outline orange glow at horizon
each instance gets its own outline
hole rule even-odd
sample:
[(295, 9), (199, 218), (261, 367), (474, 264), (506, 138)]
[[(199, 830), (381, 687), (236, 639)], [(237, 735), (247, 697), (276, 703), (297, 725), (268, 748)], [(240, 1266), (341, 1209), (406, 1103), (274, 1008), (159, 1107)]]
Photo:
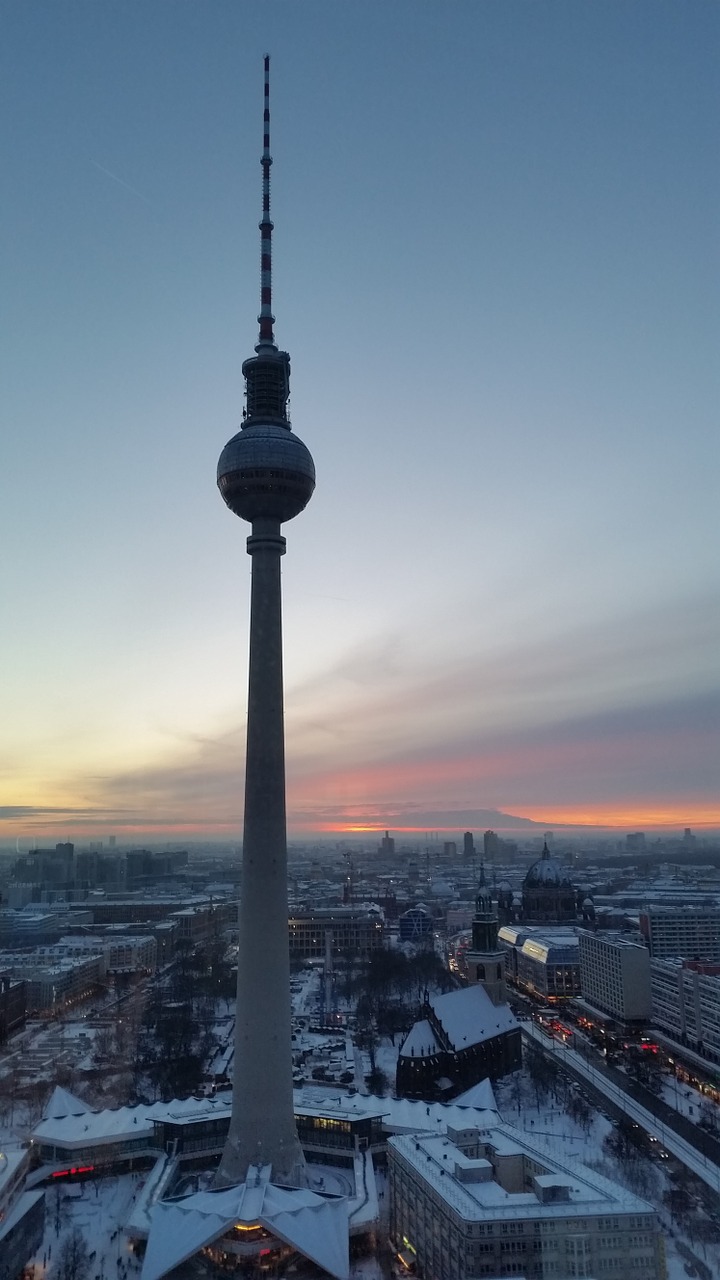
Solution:
[(514, 805), (512, 810), (517, 817), (531, 818), (536, 821), (569, 825), (625, 827), (632, 826), (643, 827), (720, 827), (720, 807), (711, 807), (704, 803), (667, 806), (657, 803), (632, 806), (611, 806), (543, 807), (541, 817), (536, 817), (537, 809), (532, 812), (522, 806)]
[[(705, 805), (662, 806), (646, 804), (626, 807), (610, 806), (591, 806), (535, 808), (513, 805), (507, 826), (512, 827), (512, 817), (525, 818), (544, 826), (624, 828), (720, 828), (720, 809), (712, 809)], [(398, 823), (390, 815), (377, 821), (367, 820), (339, 819), (323, 822), (291, 822), (292, 830), (340, 835), (365, 834), (379, 834), (390, 828), (395, 833), (426, 834), (429, 828), (427, 824)], [(457, 833), (465, 823), (459, 822), (451, 825), (432, 825), (432, 832)]]

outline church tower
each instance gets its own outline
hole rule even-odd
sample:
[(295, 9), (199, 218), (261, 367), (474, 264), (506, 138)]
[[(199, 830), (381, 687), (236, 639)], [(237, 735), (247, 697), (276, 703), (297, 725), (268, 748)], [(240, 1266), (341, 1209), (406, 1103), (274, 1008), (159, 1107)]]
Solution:
[(469, 977), (483, 986), (495, 1005), (506, 1003), (505, 976), (505, 953), (498, 946), (497, 940), (498, 930), (498, 919), (492, 900), (490, 889), (485, 880), (484, 867), (481, 865), (475, 915), (472, 922), (472, 945), (466, 953), (466, 959)]

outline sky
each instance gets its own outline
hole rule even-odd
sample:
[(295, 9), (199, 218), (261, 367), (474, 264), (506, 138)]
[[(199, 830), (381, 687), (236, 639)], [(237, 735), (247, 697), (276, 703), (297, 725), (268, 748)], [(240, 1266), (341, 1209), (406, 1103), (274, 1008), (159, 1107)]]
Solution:
[(493, 809), (544, 823), (663, 829), (720, 827), (718, 607), (718, 175), (720, 10), (714, 0), (492, 0), (240, 3), (236, 0), (3, 0), (0, 57), (2, 137), (0, 566), (2, 694), (0, 709), (0, 842), (236, 838), (241, 830), (250, 561), (244, 524), (227, 512), (214, 485), (217, 456), (239, 425), (243, 403), (242, 363), (257, 341), (263, 54), (271, 53), (275, 333), (291, 356), (291, 422), (316, 459), (318, 486), (308, 509), (287, 527), (283, 566), (288, 808), (290, 834), (471, 829)]

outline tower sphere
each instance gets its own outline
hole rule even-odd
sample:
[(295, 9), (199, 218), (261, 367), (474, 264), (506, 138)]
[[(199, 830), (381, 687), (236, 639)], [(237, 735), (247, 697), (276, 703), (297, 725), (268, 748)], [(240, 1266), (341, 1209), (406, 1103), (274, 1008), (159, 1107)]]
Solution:
[(290, 520), (305, 508), (315, 488), (315, 468), (310, 452), (297, 435), (283, 425), (255, 421), (240, 430), (225, 446), (218, 461), (217, 483), (225, 503), (236, 515), (251, 522), (261, 517), (284, 522)]

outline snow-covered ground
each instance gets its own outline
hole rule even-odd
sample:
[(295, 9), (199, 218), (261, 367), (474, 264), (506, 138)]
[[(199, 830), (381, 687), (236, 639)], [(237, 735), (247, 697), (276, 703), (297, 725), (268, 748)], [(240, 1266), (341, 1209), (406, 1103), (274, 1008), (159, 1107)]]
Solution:
[(690, 1143), (670, 1129), (621, 1089), (605, 1075), (589, 1064), (587, 1060), (569, 1047), (547, 1036), (532, 1022), (523, 1023), (523, 1030), (562, 1063), (564, 1058), (565, 1063), (602, 1093), (631, 1119), (638, 1124), (715, 1192), (720, 1194), (720, 1168), (694, 1148)]
[[(494, 1089), (499, 1109), (505, 1120), (536, 1136), (567, 1156), (573, 1156), (612, 1180), (623, 1184), (653, 1205), (660, 1215), (663, 1225), (668, 1267), (668, 1280), (685, 1280), (692, 1275), (705, 1275), (707, 1280), (720, 1280), (720, 1245), (695, 1242), (689, 1222), (683, 1221), (682, 1227), (672, 1221), (664, 1199), (671, 1186), (671, 1168), (662, 1158), (662, 1139), (670, 1132), (641, 1107), (637, 1117), (632, 1107), (624, 1107), (626, 1113), (657, 1139), (656, 1158), (633, 1165), (624, 1164), (603, 1149), (605, 1140), (613, 1128), (611, 1121), (592, 1104), (588, 1105), (589, 1120), (584, 1126), (573, 1120), (567, 1112), (567, 1087), (558, 1090), (558, 1098), (549, 1093), (539, 1106), (536, 1092), (525, 1070), (495, 1083)], [(707, 1163), (685, 1142), (690, 1154), (689, 1167), (696, 1163), (707, 1172)], [(560, 1063), (572, 1052), (550, 1040)], [(698, 1262), (708, 1268), (705, 1274), (698, 1268)], [(711, 1174), (705, 1180), (711, 1187), (714, 1179)], [(586, 1066), (584, 1057), (572, 1055)], [(671, 1151), (671, 1142), (665, 1141), (666, 1150)], [(598, 1089), (598, 1080), (593, 1078), (591, 1082)]]
[(91, 1253), (90, 1276), (106, 1280), (139, 1276), (141, 1263), (131, 1250), (124, 1228), (143, 1180), (143, 1174), (126, 1174), (83, 1183), (62, 1183), (47, 1189), (45, 1231), (42, 1245), (31, 1261), (37, 1280), (50, 1275), (63, 1241), (75, 1227), (79, 1227)]
[[(78, 1226), (91, 1253), (90, 1280), (138, 1280), (142, 1263), (130, 1247), (124, 1228), (141, 1188), (145, 1175), (129, 1174), (93, 1182), (69, 1184), (53, 1187), (47, 1191), (45, 1232), (42, 1245), (29, 1264), (36, 1280), (52, 1280), (52, 1270), (64, 1239)], [(324, 1168), (318, 1171), (311, 1166), (311, 1173), (324, 1181), (323, 1190), (341, 1193), (350, 1191), (348, 1180), (342, 1170)], [(377, 1259), (370, 1257), (354, 1261), (351, 1268), (351, 1280), (382, 1280), (383, 1273)]]
[[(688, 1257), (704, 1261), (711, 1280), (720, 1280), (720, 1247), (695, 1243), (671, 1221), (662, 1199), (670, 1184), (668, 1166), (659, 1160), (649, 1164), (646, 1189), (630, 1184), (628, 1170), (604, 1151), (603, 1144), (613, 1124), (592, 1106), (584, 1125), (568, 1116), (566, 1096), (547, 1096), (540, 1104), (528, 1076), (524, 1071), (497, 1083), (496, 1094), (503, 1118), (563, 1153), (591, 1166), (647, 1198), (660, 1211), (665, 1225), (669, 1280), (686, 1280)], [(58, 1067), (78, 1073), (92, 1070), (96, 1038), (109, 1022), (77, 1013), (65, 1023), (34, 1022), (0, 1053), (0, 1142), (6, 1147), (21, 1145), (38, 1118), (38, 1108), (57, 1079)], [(81, 1184), (64, 1184), (47, 1188), (45, 1237), (34, 1261), (37, 1280), (50, 1280), (51, 1268), (65, 1235), (78, 1224), (94, 1255), (89, 1280), (130, 1280), (139, 1273), (139, 1264), (130, 1250), (123, 1230), (139, 1188), (140, 1174)], [(367, 1093), (365, 1078), (370, 1070), (369, 1053), (354, 1048), (350, 1035), (310, 1032), (308, 1028), (317, 1018), (321, 975), (315, 970), (294, 977), (295, 1051), (313, 1055), (309, 1060), (355, 1068), (356, 1087)], [(624, 1109), (672, 1152), (674, 1138), (678, 1157), (716, 1190), (720, 1189), (720, 1172), (636, 1104), (632, 1104), (641, 1114), (636, 1117), (622, 1094)], [(663, 1097), (692, 1120), (698, 1120), (712, 1103), (688, 1085), (669, 1079), (663, 1082)], [(394, 1090), (398, 1045), (382, 1038), (375, 1051), (375, 1063), (386, 1075), (391, 1094)], [(378, 1260), (365, 1259), (354, 1264), (353, 1280), (380, 1280), (382, 1273)], [(232, 1021), (224, 1004), (219, 1008), (214, 1031), (226, 1048), (232, 1040)], [(572, 1055), (594, 1085), (600, 1087), (595, 1070), (579, 1055)], [(573, 1051), (549, 1040), (550, 1051), (561, 1059)], [(20, 1068), (28, 1081), (28, 1072), (35, 1085), (33, 1096), (25, 1096)], [(381, 1213), (387, 1206), (386, 1199), (380, 1201)], [(611, 1082), (599, 1077), (606, 1089)]]
[(685, 1116), (695, 1123), (703, 1119), (709, 1120), (713, 1126), (720, 1130), (720, 1108), (711, 1098), (689, 1084), (670, 1076), (663, 1079), (662, 1086), (662, 1096), (664, 1101), (680, 1114)]

